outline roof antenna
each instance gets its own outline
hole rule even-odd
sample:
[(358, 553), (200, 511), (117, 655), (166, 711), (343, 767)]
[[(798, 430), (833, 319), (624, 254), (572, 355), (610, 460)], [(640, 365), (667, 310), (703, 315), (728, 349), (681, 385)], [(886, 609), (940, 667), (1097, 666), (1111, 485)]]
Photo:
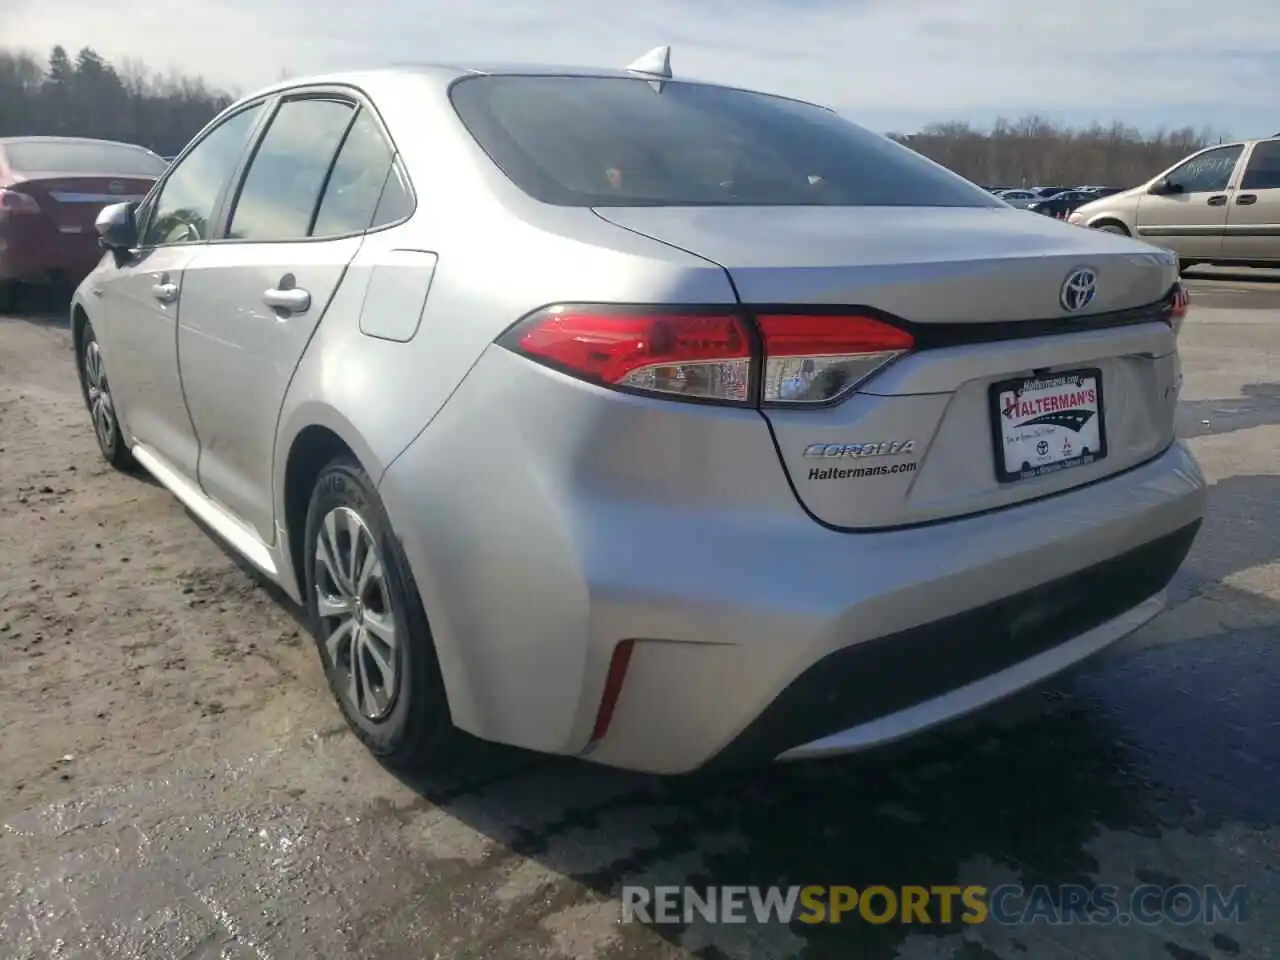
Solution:
[(630, 64), (625, 70), (657, 79), (651, 83), (656, 92), (661, 92), (663, 87), (663, 80), (668, 80), (672, 78), (671, 64), (671, 48), (668, 44), (654, 48)]

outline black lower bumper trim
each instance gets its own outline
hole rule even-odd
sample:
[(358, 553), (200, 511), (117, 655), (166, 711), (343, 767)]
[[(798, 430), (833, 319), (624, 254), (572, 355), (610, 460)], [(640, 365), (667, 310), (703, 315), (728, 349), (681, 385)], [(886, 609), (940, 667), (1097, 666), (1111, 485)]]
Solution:
[(702, 769), (713, 770), (768, 762), (788, 750), (923, 702), (1002, 670), (1062, 644), (1125, 613), (1164, 589), (1188, 554), (1202, 521), (1198, 521), (1128, 552), (1062, 578), (945, 619), (843, 648), (817, 661), (788, 686), (743, 733)]

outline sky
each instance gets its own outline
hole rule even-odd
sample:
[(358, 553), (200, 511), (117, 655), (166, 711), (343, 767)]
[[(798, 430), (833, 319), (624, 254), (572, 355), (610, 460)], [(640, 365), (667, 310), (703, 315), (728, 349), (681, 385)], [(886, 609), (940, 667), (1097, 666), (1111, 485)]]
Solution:
[(930, 121), (967, 120), (983, 127), (999, 116), (1040, 115), (1075, 124), (1118, 119), (1145, 128), (1192, 126), (1243, 138), (1280, 132), (1280, 0), (1063, 0), (1058, 4), (1020, 0), (609, 0), (123, 0), (0, 0), (0, 45), (25, 47), (42, 54), (57, 42), (74, 52), (87, 44), (109, 59), (138, 58), (157, 71), (180, 70), (243, 94), (285, 76), (408, 62), (535, 62), (623, 67), (652, 47), (670, 43), (675, 74), (787, 94), (834, 107), (863, 125), (881, 131), (913, 132)]

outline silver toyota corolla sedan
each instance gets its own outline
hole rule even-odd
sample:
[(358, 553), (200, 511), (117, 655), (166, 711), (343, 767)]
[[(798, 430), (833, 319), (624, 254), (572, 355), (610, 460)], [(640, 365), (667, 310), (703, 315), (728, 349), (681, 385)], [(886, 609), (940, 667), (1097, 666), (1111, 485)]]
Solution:
[(1187, 305), (1174, 255), (1139, 242), (1026, 215), (915, 153), (807, 102), (671, 77), (664, 50), (624, 70), (408, 66), (282, 83), (230, 106), (195, 138), (141, 203), (104, 209), (97, 225), (108, 254), (75, 295), (72, 314), (78, 370), (101, 450), (114, 466), (141, 465), (239, 553), (309, 609), (321, 658), (342, 712), (368, 749), (392, 765), (440, 764), (464, 731), (503, 743), (661, 773), (845, 753), (895, 740), (982, 707), (1082, 660), (1153, 618), (1202, 521), (1206, 481), (1173, 428), (1180, 383), (1177, 337)]

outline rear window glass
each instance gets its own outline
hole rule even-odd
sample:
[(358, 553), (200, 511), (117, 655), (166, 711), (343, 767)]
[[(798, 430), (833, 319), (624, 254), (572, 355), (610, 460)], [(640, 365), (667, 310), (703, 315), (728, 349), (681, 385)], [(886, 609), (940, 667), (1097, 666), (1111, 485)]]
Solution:
[(641, 79), (543, 76), (486, 76), (463, 79), (453, 85), (451, 96), (459, 116), (478, 143), (517, 186), (544, 203), (575, 206), (780, 205), (995, 207), (1001, 205), (982, 189), (886, 138), (857, 126), (822, 108), (774, 96), (700, 84), (668, 82), (661, 86)]
[(65, 141), (28, 141), (6, 143), (3, 148), (8, 165), (15, 171), (72, 174), (98, 174), (116, 176), (158, 177), (166, 170), (166, 164), (162, 159), (141, 148), (125, 144)]

